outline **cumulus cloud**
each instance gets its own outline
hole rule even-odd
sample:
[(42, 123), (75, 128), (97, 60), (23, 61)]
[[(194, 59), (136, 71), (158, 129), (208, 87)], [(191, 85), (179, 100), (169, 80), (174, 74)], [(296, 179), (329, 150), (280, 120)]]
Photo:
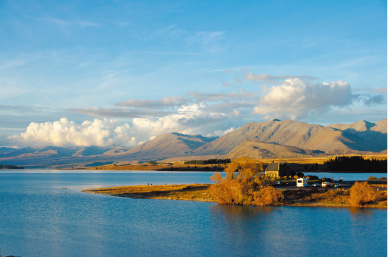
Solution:
[(103, 108), (96, 107), (84, 108), (72, 108), (67, 110), (95, 117), (110, 118), (154, 118), (173, 117), (168, 115), (181, 114), (186, 106), (191, 106), (190, 108), (201, 106), (206, 102), (206, 110), (209, 114), (209, 115), (214, 117), (216, 113), (222, 114), (229, 113), (229, 116), (237, 116), (243, 113), (251, 112), (251, 110), (255, 107), (258, 96), (253, 92), (245, 92), (241, 90), (227, 93), (212, 93), (196, 92), (190, 91), (186, 96), (168, 97), (163, 97), (157, 100), (143, 99), (138, 100), (132, 99), (123, 102), (115, 103), (119, 107)]
[[(54, 146), (70, 147), (79, 146), (102, 146), (119, 145), (132, 147), (165, 133), (177, 132), (187, 134), (199, 134), (218, 122), (226, 120), (227, 115), (222, 113), (216, 113), (206, 110), (206, 105), (202, 103), (197, 104), (181, 106), (176, 113), (157, 118), (134, 118), (131, 123), (121, 123), (116, 120), (106, 119), (95, 119), (92, 121), (85, 121), (80, 124), (78, 124), (65, 118), (60, 119), (59, 121), (39, 123), (34, 122), (30, 123), (25, 132), (10, 137), (11, 140), (20, 146), (31, 146), (35, 147)], [(207, 130), (214, 130), (212, 128)]]
[(164, 133), (169, 132), (179, 132), (187, 134), (195, 134), (200, 133), (203, 128), (217, 121), (225, 119), (227, 115), (223, 113), (217, 113), (206, 110), (206, 105), (202, 103), (197, 104), (182, 106), (182, 107), (178, 109), (177, 113), (158, 118), (159, 119), (143, 118), (137, 118), (133, 119), (133, 125), (140, 130), (145, 131), (149, 131), (150, 134)]
[(236, 130), (234, 129), (236, 128), (232, 127), (226, 130), (217, 130), (212, 133), (207, 134), (206, 136), (209, 137), (220, 137), (225, 135)]
[(116, 143), (123, 142), (127, 145), (136, 144), (136, 140), (130, 135), (130, 127), (128, 124), (120, 125), (117, 121), (104, 119), (106, 120), (95, 119), (92, 121), (85, 121), (79, 124), (62, 117), (59, 121), (40, 123), (31, 122), (25, 131), (19, 135), (15, 135), (10, 137), (20, 145), (25, 145), (38, 147), (47, 146), (61, 146), (65, 147), (80, 146), (104, 146), (111, 145)]
[(305, 116), (312, 111), (321, 112), (333, 106), (345, 106), (351, 104), (356, 97), (356, 96), (352, 94), (350, 85), (346, 82), (340, 81), (328, 83), (313, 83), (307, 82), (299, 78), (285, 79), (279, 86), (270, 87), (264, 95), (259, 100), (259, 104), (254, 109), (254, 113), (263, 114), (267, 118), (272, 118), (276, 117), (281, 118), (297, 119)]

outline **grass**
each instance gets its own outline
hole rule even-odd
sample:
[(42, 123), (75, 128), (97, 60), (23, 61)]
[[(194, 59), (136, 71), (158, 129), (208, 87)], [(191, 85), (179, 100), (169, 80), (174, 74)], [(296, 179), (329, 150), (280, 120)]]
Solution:
[(212, 201), (208, 188), (209, 189), (210, 184), (191, 184), (189, 185), (146, 185), (130, 186), (120, 187), (106, 188), (86, 190), (82, 192), (92, 193), (96, 193), (115, 196), (134, 198), (149, 199), (158, 199), (181, 200), (210, 201)]

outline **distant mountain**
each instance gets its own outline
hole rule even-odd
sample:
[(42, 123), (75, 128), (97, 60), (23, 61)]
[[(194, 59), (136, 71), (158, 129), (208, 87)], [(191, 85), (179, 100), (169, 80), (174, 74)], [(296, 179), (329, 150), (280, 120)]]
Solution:
[(380, 151), (384, 150), (359, 137), (355, 134), (347, 133), (335, 128), (301, 122), (287, 120), (283, 121), (275, 120), (261, 123), (253, 122), (245, 125), (238, 129), (215, 140), (193, 151), (194, 155), (228, 154), (234, 148), (246, 140), (252, 140), (270, 143), (275, 143), (280, 145), (297, 147), (302, 149), (323, 151), (327, 154), (339, 154), (356, 153), (362, 151)]
[(29, 167), (66, 167), (92, 165), (99, 163), (157, 160), (183, 158), (210, 158), (226, 156), (233, 159), (242, 156), (257, 158), (297, 157), (337, 154), (352, 154), (387, 153), (387, 120), (383, 120), (373, 123), (366, 121), (361, 121), (349, 124), (333, 124), (326, 127), (319, 125), (287, 120), (283, 121), (278, 120), (266, 121), (268, 122), (246, 124), (238, 129), (219, 138), (209, 138), (198, 135), (188, 135), (177, 133), (163, 134), (143, 144), (131, 149), (121, 146), (99, 147), (95, 146), (85, 147), (56, 147), (52, 146), (36, 149), (30, 147), (19, 149), (4, 147), (0, 148), (0, 165), (19, 165)]
[(321, 151), (305, 150), (300, 148), (289, 146), (285, 146), (274, 143), (270, 143), (262, 142), (258, 141), (246, 140), (231, 150), (226, 157), (231, 159), (235, 159), (241, 157), (247, 157), (257, 159), (282, 158), (308, 157), (318, 156), (325, 153)]
[(335, 128), (345, 132), (345, 135), (350, 134), (356, 136), (360, 138), (366, 142), (371, 146), (370, 150), (378, 152), (378, 151), (382, 151), (387, 149), (387, 120), (383, 119), (375, 123), (372, 123), (364, 120), (349, 124), (332, 124), (327, 127)]
[(76, 152), (72, 153), (71, 156), (76, 157), (81, 157), (94, 156), (104, 154), (109, 151), (113, 149), (115, 149), (115, 147), (105, 147), (92, 146), (88, 147), (84, 147), (78, 148), (77, 147)]
[(340, 130), (347, 131), (363, 132), (364, 131), (374, 131), (387, 134), (387, 119), (383, 119), (375, 123), (373, 123), (363, 120), (354, 123), (346, 124), (338, 124), (340, 123), (328, 125), (328, 127), (332, 127)]
[(198, 135), (186, 135), (178, 133), (170, 133), (161, 135), (150, 141), (131, 149), (119, 146), (105, 147), (89, 146), (91, 147), (78, 147), (68, 148), (51, 146), (37, 149), (31, 148), (13, 149), (15, 148), (0, 148), (0, 165), (21, 165), (33, 167), (44, 167), (53, 166), (68, 167), (100, 162), (126, 161), (137, 160), (158, 159), (179, 156), (184, 156), (189, 154), (195, 149), (215, 139), (216, 138), (209, 138)]
[(30, 148), (30, 147), (18, 149), (19, 148), (12, 148), (2, 147), (0, 151), (0, 156), (5, 157), (10, 157), (17, 156), (28, 153), (32, 153), (36, 151), (36, 149)]
[(149, 158), (153, 158), (157, 159), (178, 156), (182, 156), (190, 154), (196, 149), (209, 142), (213, 141), (216, 138), (210, 138), (204, 137), (200, 135), (188, 135), (177, 133), (167, 133), (159, 136), (145, 143), (134, 148), (129, 150), (127, 153), (131, 158), (131, 159), (135, 158), (140, 159)]

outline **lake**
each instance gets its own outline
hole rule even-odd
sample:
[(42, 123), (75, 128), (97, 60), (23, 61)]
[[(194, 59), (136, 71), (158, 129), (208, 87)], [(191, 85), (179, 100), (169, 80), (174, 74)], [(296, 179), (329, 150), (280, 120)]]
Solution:
[[(184, 201), (133, 199), (82, 193), (83, 189), (118, 185), (194, 183), (209, 183), (211, 173), (201, 172), (143, 172), (129, 171), (124, 173), (115, 171), (94, 172), (86, 171), (81, 172), (36, 170), (12, 171), (2, 170), (0, 176), (0, 255), (35, 256), (325, 256), (387, 256), (387, 211), (382, 209), (334, 208), (310, 207), (274, 207), (226, 206), (213, 203)], [(354, 174), (354, 178), (362, 180), (359, 174)], [(373, 175), (379, 178), (387, 174)]]

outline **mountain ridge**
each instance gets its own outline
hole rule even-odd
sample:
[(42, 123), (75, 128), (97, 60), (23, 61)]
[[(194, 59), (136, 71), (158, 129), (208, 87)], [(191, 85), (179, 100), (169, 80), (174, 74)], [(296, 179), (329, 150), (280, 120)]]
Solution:
[(65, 147), (51, 146), (35, 149), (30, 147), (18, 149), (4, 147), (0, 149), (0, 165), (22, 165), (30, 167), (77, 166), (103, 161), (110, 162), (161, 160), (178, 157), (184, 157), (197, 156), (203, 158), (207, 156), (222, 156), (236, 158), (243, 156), (255, 158), (273, 158), (286, 155), (307, 156), (343, 154), (387, 153), (387, 120), (385, 119), (373, 123), (364, 120), (348, 124), (332, 124), (325, 126), (296, 121), (274, 119), (274, 120), (259, 123), (253, 122), (244, 125), (236, 130), (218, 138), (210, 138), (199, 135), (187, 135), (175, 132), (164, 134), (133, 148), (128, 148), (120, 146), (99, 147), (95, 146), (83, 147)]

